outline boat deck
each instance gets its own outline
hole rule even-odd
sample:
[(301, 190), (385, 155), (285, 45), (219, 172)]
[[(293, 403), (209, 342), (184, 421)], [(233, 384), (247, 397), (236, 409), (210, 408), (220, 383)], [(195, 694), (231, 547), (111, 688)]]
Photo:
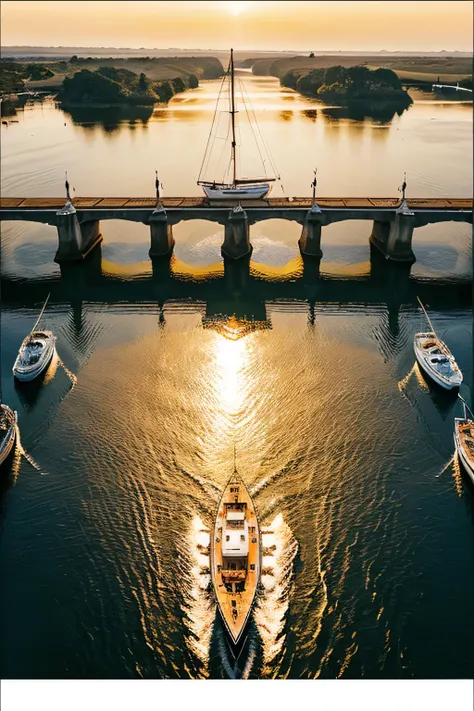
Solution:
[[(220, 611), (226, 626), (236, 644), (245, 627), (254, 599), (260, 576), (260, 555), (261, 551), (259, 526), (253, 503), (244, 483), (237, 477), (232, 477), (226, 486), (219, 506), (215, 524), (214, 534), (211, 541), (211, 562), (215, 591)], [(233, 571), (235, 580), (245, 580), (244, 590), (240, 592), (229, 592), (224, 582), (222, 570), (217, 567), (222, 565), (223, 558), (222, 549), (222, 533), (225, 520), (225, 505), (231, 503), (245, 504), (245, 519), (249, 528), (247, 571)]]
[(466, 421), (468, 422), (459, 425), (459, 439), (465, 455), (468, 460), (473, 468), (474, 470), (474, 423), (470, 421)]

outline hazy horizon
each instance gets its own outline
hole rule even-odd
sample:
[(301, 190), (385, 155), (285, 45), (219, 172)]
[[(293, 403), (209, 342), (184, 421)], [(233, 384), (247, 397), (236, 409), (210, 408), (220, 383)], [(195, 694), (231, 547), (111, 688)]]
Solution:
[(473, 4), (467, 0), (425, 3), (408, 0), (401, 2), (388, 1), (336, 2), (256, 2), (237, 2), (216, 0), (204, 2), (128, 1), (122, 0), (113, 4), (99, 0), (94, 2), (71, 0), (67, 3), (3, 0), (1, 7), (1, 47), (78, 47), (141, 50), (162, 48), (202, 51), (210, 51), (218, 36), (222, 48), (233, 46), (241, 51), (284, 52), (417, 52), (472, 52), (473, 36)]
[[(243, 49), (236, 47), (235, 52), (252, 52), (265, 54), (274, 53), (295, 53), (302, 54), (306, 52), (312, 52), (316, 55), (333, 54), (358, 54), (362, 55), (373, 54), (396, 54), (400, 53), (413, 55), (422, 54), (459, 54), (474, 55), (473, 51), (454, 49), (410, 50), (394, 49), (390, 50), (382, 49), (377, 50), (349, 49), (344, 50), (332, 48), (314, 50), (310, 48), (302, 49), (283, 49), (277, 48), (265, 49), (247, 48)], [(119, 50), (123, 51), (128, 50), (133, 52), (146, 51), (154, 51), (213, 52), (229, 52), (229, 47), (217, 47), (201, 48), (188, 46), (172, 47), (147, 47), (143, 46), (138, 47), (111, 45), (76, 45), (16, 44), (0, 44), (3, 49), (19, 48), (48, 49), (84, 49)]]

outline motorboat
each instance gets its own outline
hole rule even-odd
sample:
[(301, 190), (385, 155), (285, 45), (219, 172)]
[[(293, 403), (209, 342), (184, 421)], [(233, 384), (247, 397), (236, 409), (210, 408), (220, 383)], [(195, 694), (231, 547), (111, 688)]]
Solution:
[[(231, 49), (229, 66), (223, 78), (217, 101), (212, 124), (197, 183), (201, 186), (207, 198), (211, 201), (238, 201), (252, 199), (262, 199), (268, 195), (274, 182), (280, 179), (264, 139), (243, 83), (235, 77), (233, 49)], [(237, 138), (238, 125), (236, 117), (238, 113), (235, 87), (237, 82), (239, 86), (242, 99), (241, 113), (247, 117), (252, 136), (252, 144), (255, 144), (261, 164), (261, 175), (257, 177), (248, 177), (240, 174), (243, 168), (241, 139), (243, 135), (239, 130), (239, 142)], [(218, 160), (214, 159), (212, 151), (217, 144), (218, 148)], [(222, 112), (230, 118), (230, 127), (227, 119), (222, 122)], [(206, 177), (210, 171), (212, 180)], [(230, 152), (226, 151), (226, 142)], [(220, 179), (214, 179), (217, 173)], [(223, 127), (223, 134), (218, 134)], [(221, 101), (225, 104), (221, 109)]]
[(43, 374), (56, 354), (56, 338), (52, 332), (48, 330), (36, 330), (44, 312), (49, 298), (49, 293), (40, 314), (28, 336), (23, 340), (13, 367), (13, 374), (16, 379), (20, 381), (31, 381)]
[(249, 492), (234, 466), (234, 472), (227, 483), (218, 507), (210, 548), (211, 573), (219, 611), (233, 646), (238, 646), (250, 616), (261, 574), (261, 536), (256, 511)]
[(16, 411), (12, 411), (7, 405), (0, 403), (0, 466), (7, 460), (13, 449), (16, 441), (17, 433), (17, 415)]
[(414, 349), (416, 358), (422, 370), (433, 380), (444, 389), (451, 390), (455, 388), (459, 388), (462, 383), (463, 379), (462, 373), (447, 345), (439, 338), (420, 300), (418, 299), (432, 330), (425, 332), (419, 332), (414, 335)]
[(434, 332), (420, 332), (415, 335), (414, 340), (414, 348), (416, 357), (419, 364), (423, 371), (439, 385), (447, 390), (451, 390), (460, 386), (463, 379), (462, 374), (453, 356), (450, 352), (445, 343), (438, 338)]
[(454, 442), (459, 459), (474, 485), (474, 416), (473, 416), (463, 399), (464, 415), (454, 419)]
[(31, 381), (45, 372), (56, 352), (56, 338), (51, 331), (43, 330), (45, 331), (32, 331), (23, 341), (13, 367), (13, 373), (16, 379), (23, 381)]

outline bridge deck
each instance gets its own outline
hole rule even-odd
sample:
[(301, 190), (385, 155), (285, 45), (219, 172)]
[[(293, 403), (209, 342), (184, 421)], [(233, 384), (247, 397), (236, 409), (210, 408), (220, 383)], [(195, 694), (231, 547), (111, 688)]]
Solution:
[[(112, 208), (124, 208), (128, 209), (139, 208), (154, 208), (156, 204), (156, 199), (151, 197), (78, 197), (71, 200), (77, 209)], [(317, 203), (322, 208), (362, 208), (387, 208), (396, 209), (402, 204), (400, 198), (369, 198), (357, 197), (351, 198), (333, 197), (329, 198), (317, 197)], [(473, 210), (473, 198), (412, 198), (406, 200), (410, 209), (445, 210)], [(58, 209), (65, 205), (65, 198), (28, 198), (2, 197), (0, 201), (0, 209)], [(254, 200), (246, 200), (243, 204), (247, 208), (260, 207), (298, 209), (310, 209), (313, 202), (310, 197), (296, 197), (294, 198), (273, 198)], [(165, 208), (209, 208), (211, 204), (206, 197), (167, 197), (162, 199), (162, 203)], [(234, 200), (214, 202), (211, 207), (232, 207), (239, 203)]]

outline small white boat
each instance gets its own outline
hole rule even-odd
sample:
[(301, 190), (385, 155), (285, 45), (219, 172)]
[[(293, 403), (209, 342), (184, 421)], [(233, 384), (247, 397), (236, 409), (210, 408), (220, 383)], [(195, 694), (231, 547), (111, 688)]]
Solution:
[(439, 339), (434, 332), (421, 332), (414, 335), (414, 349), (417, 361), (425, 373), (444, 389), (451, 390), (460, 386), (463, 379), (462, 374), (453, 356), (444, 342)]
[[(268, 195), (271, 189), (271, 183), (280, 179), (260, 129), (253, 109), (243, 83), (235, 75), (233, 51), (231, 48), (229, 67), (223, 78), (217, 101), (207, 145), (197, 183), (211, 201), (262, 199)], [(253, 167), (251, 173), (260, 173), (260, 177), (245, 177), (241, 175), (243, 169), (241, 144), (242, 136), (238, 131), (237, 118), (238, 113), (245, 115), (248, 119), (250, 129), (260, 158), (261, 166), (256, 172)], [(240, 112), (236, 108), (235, 83), (241, 87), (242, 107)], [(222, 121), (222, 112), (230, 117), (230, 124), (221, 136), (219, 132), (226, 121)], [(217, 162), (213, 160), (212, 152), (215, 145), (219, 146)], [(220, 180), (209, 180), (204, 177), (206, 173), (214, 177), (219, 174)], [(219, 109), (221, 99), (225, 104), (224, 109)], [(231, 150), (229, 158), (225, 142)]]
[(16, 411), (12, 411), (7, 405), (0, 403), (0, 466), (4, 463), (12, 451), (15, 444), (17, 432), (17, 415)]
[(49, 298), (49, 293), (48, 295), (39, 316), (30, 333), (23, 341), (13, 367), (13, 374), (16, 379), (20, 381), (31, 381), (41, 375), (49, 365), (51, 361), (56, 354), (56, 338), (50, 330), (35, 330), (39, 323), (44, 312)]
[(416, 358), (423, 371), (433, 380), (444, 389), (451, 390), (460, 386), (463, 380), (462, 372), (458, 366), (454, 357), (447, 346), (437, 335), (423, 305), (419, 299), (418, 300), (432, 330), (427, 332), (419, 332), (414, 335), (414, 349)]
[(454, 423), (454, 441), (458, 457), (474, 485), (474, 416), (469, 411), (463, 400), (464, 413), (464, 417), (460, 418), (455, 418)]
[(41, 375), (47, 368), (56, 352), (56, 338), (51, 331), (33, 331), (23, 341), (13, 367), (13, 373), (16, 379), (23, 381), (31, 381)]

